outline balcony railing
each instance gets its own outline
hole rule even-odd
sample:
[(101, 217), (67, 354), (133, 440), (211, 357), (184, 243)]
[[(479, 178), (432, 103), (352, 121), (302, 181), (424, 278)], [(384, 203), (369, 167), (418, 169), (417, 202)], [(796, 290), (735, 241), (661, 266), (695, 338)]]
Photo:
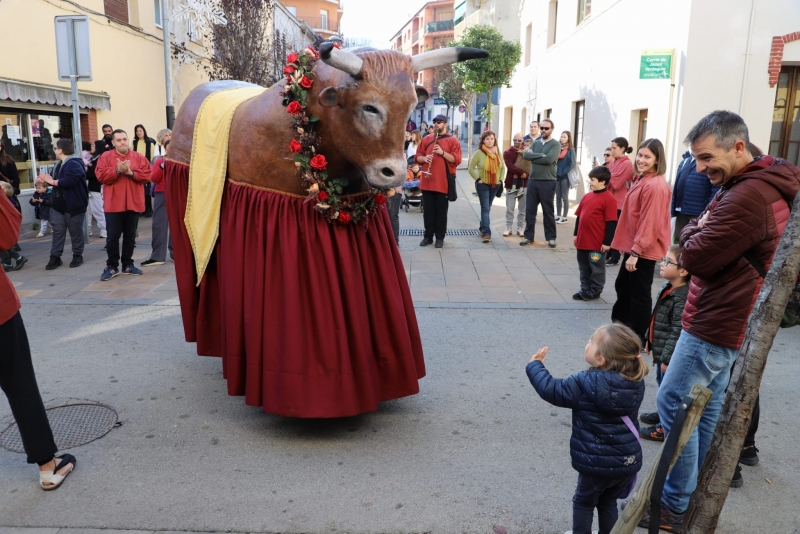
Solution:
[(461, 22), (454, 27), (454, 34), (453, 39), (457, 40), (461, 38), (468, 28), (477, 25), (493, 25), (491, 14), (482, 8), (467, 17)]
[(446, 20), (444, 21), (440, 21), (427, 23), (425, 29), (425, 34), (437, 32), (453, 31), (454, 27), (453, 20)]
[(418, 41), (419, 37), (419, 31), (416, 32), (412, 34), (411, 43), (414, 43)]
[(317, 30), (321, 30), (336, 33), (338, 33), (339, 29), (339, 25), (337, 21), (326, 18), (309, 18), (305, 17), (299, 19), (307, 23), (312, 29)]

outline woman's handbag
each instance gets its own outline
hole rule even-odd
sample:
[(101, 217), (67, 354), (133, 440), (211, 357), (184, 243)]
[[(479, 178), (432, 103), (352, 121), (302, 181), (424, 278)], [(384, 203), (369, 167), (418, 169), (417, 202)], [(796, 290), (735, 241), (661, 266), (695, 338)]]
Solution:
[(582, 175), (580, 169), (576, 163), (568, 172), (568, 176), (570, 188), (575, 188), (582, 179)]

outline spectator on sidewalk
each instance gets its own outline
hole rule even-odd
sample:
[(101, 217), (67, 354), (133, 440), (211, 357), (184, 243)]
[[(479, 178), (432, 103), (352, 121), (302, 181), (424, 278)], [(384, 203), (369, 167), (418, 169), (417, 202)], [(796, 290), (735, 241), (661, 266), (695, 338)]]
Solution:
[[(132, 143), (132, 149), (145, 157), (149, 164), (156, 154), (156, 141), (148, 136), (146, 131), (143, 125), (137, 124), (134, 129), (135, 134)], [(146, 218), (152, 217), (153, 213), (152, 204), (152, 196), (151, 183), (147, 182), (144, 186), (144, 201), (145, 209), (142, 215)]]
[[(628, 156), (633, 150), (625, 137), (618, 137), (612, 140), (610, 150), (611, 158), (604, 157), (605, 163), (611, 172), (612, 176), (609, 186), (609, 190), (614, 196), (617, 202), (618, 218), (622, 209), (626, 195), (632, 184), (635, 175), (631, 161)], [(618, 265), (620, 260), (620, 252), (613, 248), (608, 253), (606, 265), (611, 266)]]
[[(19, 270), (29, 261), (11, 246), (8, 250), (0, 250), (0, 261), (5, 272), (9, 272)], [(14, 195), (14, 190), (12, 185), (4, 181), (0, 181), (0, 201), (4, 206), (6, 202), (5, 198), (8, 198), (8, 203), (12, 205), (17, 211), (21, 213)]]
[[(522, 159), (523, 147), (523, 136), (520, 132), (513, 136), (513, 145), (503, 153), (506, 170), (505, 185), (506, 191), (506, 230), (503, 234), (504, 238), (512, 235), (512, 227), (514, 218), (515, 206), (518, 211), (516, 233), (519, 237), (524, 237), (527, 184), (531, 162)], [(516, 164), (527, 166), (525, 168)], [(513, 188), (517, 190), (512, 192)]]
[(669, 210), (671, 191), (664, 177), (666, 170), (666, 158), (662, 143), (657, 139), (647, 139), (640, 146), (636, 157), (637, 175), (624, 201), (612, 246), (623, 253), (623, 268), (619, 270), (615, 285), (617, 300), (613, 306), (611, 318), (615, 322), (620, 322), (632, 328), (640, 337), (643, 345), (652, 307), (652, 286), (656, 262), (664, 257), (671, 242)]
[(168, 238), (169, 231), (165, 199), (165, 191), (164, 172), (165, 162), (168, 152), (169, 139), (164, 144), (164, 156), (155, 158), (151, 174), (151, 180), (154, 185), (153, 211), (152, 226), (152, 252), (150, 258), (141, 263), (142, 266), (152, 266), (163, 265), (166, 261), (166, 257), (168, 246)]
[(87, 212), (89, 231), (88, 235), (92, 235), (92, 217), (96, 221), (97, 225), (100, 230), (100, 238), (106, 238), (107, 234), (102, 189), (102, 185), (97, 178), (96, 173), (97, 162), (99, 158), (105, 150), (104, 142), (102, 140), (94, 142), (92, 153), (92, 157), (86, 172), (88, 181), (89, 199), (88, 211)]
[(140, 154), (129, 149), (127, 133), (123, 130), (114, 130), (112, 138), (115, 150), (105, 152), (98, 161), (96, 172), (97, 178), (104, 187), (104, 203), (108, 236), (106, 241), (107, 251), (107, 266), (101, 277), (101, 281), (107, 281), (119, 274), (120, 254), (119, 239), (123, 239), (121, 258), (122, 264), (122, 274), (141, 275), (142, 271), (135, 266), (132, 258), (139, 215), (144, 211), (144, 184), (149, 182), (151, 170), (149, 162)]
[(102, 127), (103, 136), (100, 140), (96, 141), (95, 140), (96, 152), (95, 156), (98, 157), (105, 151), (113, 149), (112, 137), (113, 127), (108, 124), (104, 124)]
[(467, 170), (475, 182), (475, 188), (478, 195), (481, 209), (480, 222), (480, 230), (482, 241), (486, 243), (491, 242), (491, 232), (490, 213), (492, 202), (502, 186), (502, 178), (505, 174), (505, 164), (496, 143), (496, 134), (489, 129), (481, 134), (478, 148), (472, 156)]
[[(554, 201), (556, 186), (556, 174), (558, 157), (561, 151), (560, 142), (552, 138), (554, 124), (552, 120), (544, 119), (541, 126), (542, 135), (539, 139), (535, 139), (529, 148), (523, 154), (523, 158), (532, 162), (531, 171), (528, 182), (526, 206), (526, 227), (523, 238), (520, 243), (521, 246), (526, 246), (534, 242), (535, 228), (539, 204), (542, 208), (543, 221), (545, 238), (549, 247), (556, 248), (556, 231), (554, 207)], [(532, 125), (532, 134), (534, 129)]]
[(720, 187), (713, 185), (705, 174), (698, 173), (696, 160), (688, 149), (683, 155), (683, 160), (679, 165), (676, 173), (671, 208), (671, 216), (676, 218), (673, 236), (674, 241), (678, 242), (683, 229), (691, 219), (698, 217), (706, 208)]
[(53, 231), (49, 227), (50, 215), (50, 211), (52, 204), (52, 192), (44, 182), (37, 182), (35, 185), (35, 191), (28, 203), (34, 207), (35, 218), (40, 221), (40, 230), (36, 237), (39, 238), (44, 237), (48, 230)]
[[(39, 465), (40, 487), (45, 490), (57, 489), (76, 464), (76, 459), (68, 454), (55, 457), (57, 449), (37, 384), (25, 327), (19, 310), (21, 306), (17, 293), (6, 274), (2, 272), (0, 276), (0, 348), (0, 387), (6, 396), (14, 419), (17, 425), (28, 463)], [(20, 233), (22, 216), (4, 197), (0, 196), (0, 251), (11, 249)]]
[(422, 136), (419, 131), (416, 130), (410, 133), (410, 142), (406, 150), (406, 158), (412, 158), (416, 157), (417, 150), (420, 145), (422, 141)]
[(53, 230), (53, 236), (49, 262), (44, 269), (54, 270), (63, 264), (61, 257), (64, 248), (67, 232), (69, 232), (73, 257), (69, 265), (72, 269), (83, 264), (84, 236), (85, 217), (88, 204), (88, 192), (84, 162), (76, 153), (72, 140), (61, 138), (56, 143), (55, 154), (59, 161), (55, 165), (52, 176), (48, 174), (39, 174), (35, 180), (52, 186), (52, 197), (50, 213), (50, 220)]
[[(10, 197), (12, 202), (21, 214), (21, 208), (17, 198), (20, 193), (20, 180), (16, 164), (14, 160), (7, 151), (8, 146), (13, 146), (9, 140), (7, 143), (0, 143), (0, 182), (4, 182), (12, 186), (12, 193)], [(15, 253), (21, 250), (19, 244), (15, 244), (12, 249)], [(5, 125), (3, 127), (5, 134)]]
[(541, 138), (540, 123), (537, 121), (532, 121), (529, 126), (529, 134), (525, 135), (523, 140), (526, 142), (529, 141), (534, 142), (532, 141), (537, 141)]
[[(749, 138), (748, 128), (740, 115), (727, 111), (715, 111), (700, 120), (690, 131), (685, 140), (697, 162), (697, 172), (706, 173), (713, 185), (720, 186), (720, 191), (700, 217), (688, 223), (681, 234), (682, 264), (692, 275), (685, 309), (682, 318), (682, 330), (657, 396), (658, 413), (665, 434), (669, 434), (683, 398), (695, 384), (707, 387), (712, 394), (693, 437), (687, 444), (667, 478), (662, 497), (662, 523), (674, 530), (683, 528), (684, 514), (697, 484), (698, 473), (708, 451), (723, 403), (732, 365), (739, 354), (750, 314), (763, 281), (758, 270), (768, 270), (790, 214), (790, 207), (800, 188), (800, 169), (783, 160), (767, 156), (754, 159), (748, 148)], [(649, 527), (649, 512), (639, 525)]]
[(566, 223), (568, 219), (569, 207), (569, 192), (570, 188), (569, 173), (575, 164), (575, 152), (570, 131), (563, 131), (560, 137), (561, 150), (558, 158), (556, 175), (557, 179), (556, 186), (556, 223)]

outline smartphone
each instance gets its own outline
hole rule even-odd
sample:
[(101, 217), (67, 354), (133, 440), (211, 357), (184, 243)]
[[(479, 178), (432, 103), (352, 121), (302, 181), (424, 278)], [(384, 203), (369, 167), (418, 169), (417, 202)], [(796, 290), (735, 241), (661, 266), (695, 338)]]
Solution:
[(598, 161), (596, 156), (594, 156), (593, 159), (593, 166), (597, 166), (598, 165)]

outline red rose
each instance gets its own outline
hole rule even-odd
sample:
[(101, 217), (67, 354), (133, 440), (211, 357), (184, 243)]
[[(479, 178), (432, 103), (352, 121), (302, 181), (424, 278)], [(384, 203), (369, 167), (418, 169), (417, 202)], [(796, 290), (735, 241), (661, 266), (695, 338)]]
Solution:
[(327, 163), (326, 158), (321, 154), (317, 154), (311, 159), (309, 163), (312, 168), (316, 170), (321, 171), (326, 169)]
[(289, 75), (293, 74), (296, 70), (296, 68), (295, 67), (291, 65), (288, 65), (283, 69), (283, 73)]
[(296, 114), (301, 112), (303, 108), (301, 104), (297, 101), (293, 101), (288, 104), (287, 109), (287, 113), (292, 114)]
[(300, 83), (301, 86), (306, 89), (310, 89), (312, 86), (312, 80), (305, 76), (302, 76)]
[(297, 53), (292, 53), (287, 56), (287, 63), (297, 63), (299, 58)]
[(317, 51), (310, 45), (308, 45), (307, 48), (314, 56), (315, 59), (318, 59), (319, 56)]
[(301, 151), (302, 150), (302, 146), (297, 140), (293, 139), (292, 139), (290, 143), (290, 147), (289, 147), (291, 151), (296, 153)]
[(341, 47), (338, 43), (334, 43), (334, 47), (337, 49), (341, 49)]
[(319, 200), (324, 201), (328, 199), (329, 197), (329, 195), (324, 191), (320, 191), (317, 196)]
[(376, 206), (380, 206), (386, 203), (387, 199), (385, 195), (380, 193), (374, 195), (374, 201), (376, 205)]
[(349, 214), (343, 211), (340, 211), (338, 216), (337, 219), (339, 223), (343, 224), (347, 224), (351, 222), (352, 218)]

